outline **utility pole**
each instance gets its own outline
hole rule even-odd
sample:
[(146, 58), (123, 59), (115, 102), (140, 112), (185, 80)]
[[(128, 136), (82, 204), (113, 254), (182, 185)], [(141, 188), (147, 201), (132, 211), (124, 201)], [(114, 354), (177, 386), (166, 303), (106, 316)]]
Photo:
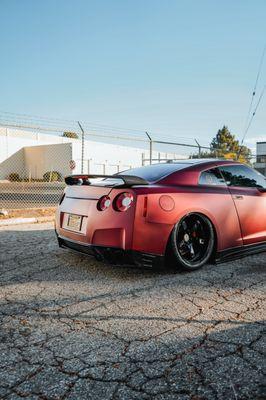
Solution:
[(77, 122), (82, 133), (81, 140), (81, 174), (83, 174), (84, 170), (84, 130), (82, 126), (78, 120)]
[(149, 151), (150, 155), (149, 153), (150, 158), (149, 156), (150, 160), (150, 164), (152, 164), (152, 158), (153, 148), (153, 144), (152, 139), (148, 132), (145, 132), (145, 133), (149, 140)]

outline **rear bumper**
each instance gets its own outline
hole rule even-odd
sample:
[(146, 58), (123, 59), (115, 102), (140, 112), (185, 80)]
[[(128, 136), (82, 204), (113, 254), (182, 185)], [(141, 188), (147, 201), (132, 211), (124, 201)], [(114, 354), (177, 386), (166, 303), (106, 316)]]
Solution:
[(152, 254), (146, 253), (130, 250), (125, 250), (120, 248), (112, 247), (99, 246), (90, 244), (86, 244), (68, 239), (57, 235), (59, 247), (65, 248), (94, 257), (98, 260), (107, 262), (114, 265), (134, 265), (143, 267), (148, 268), (161, 268), (164, 264), (164, 257), (159, 255)]

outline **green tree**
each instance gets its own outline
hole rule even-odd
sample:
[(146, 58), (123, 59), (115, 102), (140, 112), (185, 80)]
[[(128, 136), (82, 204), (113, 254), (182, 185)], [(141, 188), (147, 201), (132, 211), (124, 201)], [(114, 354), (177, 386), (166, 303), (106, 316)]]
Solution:
[[(210, 152), (204, 152), (201, 154), (202, 158), (212, 158), (216, 157), (228, 159), (239, 160), (240, 162), (249, 163), (251, 158), (251, 150), (246, 146), (241, 146), (235, 136), (229, 130), (227, 126), (223, 126), (222, 129), (219, 129), (216, 135), (213, 139), (210, 145)], [(193, 158), (198, 157), (198, 154), (193, 154)]]
[(211, 143), (211, 153), (218, 157), (223, 157), (229, 159), (240, 160), (238, 161), (249, 163), (251, 158), (251, 150), (246, 146), (241, 146), (235, 136), (229, 130), (227, 126), (223, 126), (223, 128), (218, 130), (216, 135), (213, 139)]
[(75, 132), (69, 131), (65, 131), (62, 136), (65, 137), (77, 139), (79, 138), (78, 134)]

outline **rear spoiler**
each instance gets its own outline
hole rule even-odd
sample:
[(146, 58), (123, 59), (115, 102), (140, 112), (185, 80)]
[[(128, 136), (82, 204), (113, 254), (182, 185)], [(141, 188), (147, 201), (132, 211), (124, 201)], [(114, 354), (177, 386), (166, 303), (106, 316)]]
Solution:
[(121, 186), (120, 184), (117, 186), (124, 187), (130, 187), (136, 185), (147, 185), (150, 183), (149, 182), (142, 178), (136, 176), (115, 174), (115, 175), (90, 174), (85, 175), (83, 174), (81, 175), (72, 175), (65, 177), (65, 183), (70, 186), (75, 185), (89, 185), (94, 184), (89, 180), (92, 179), (102, 178), (104, 179), (108, 178), (121, 180)]

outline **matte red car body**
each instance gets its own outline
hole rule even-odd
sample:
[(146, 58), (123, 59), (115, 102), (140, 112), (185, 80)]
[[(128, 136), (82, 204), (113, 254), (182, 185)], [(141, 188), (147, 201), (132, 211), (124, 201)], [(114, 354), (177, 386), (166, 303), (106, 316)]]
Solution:
[[(192, 212), (204, 214), (212, 222), (216, 236), (216, 250), (218, 254), (233, 248), (239, 249), (244, 245), (260, 243), (266, 243), (266, 194), (255, 188), (199, 185), (199, 176), (202, 171), (219, 166), (237, 164), (230, 161), (208, 161), (188, 165), (185, 169), (172, 173), (155, 184), (133, 186), (129, 188), (117, 188), (90, 186), (68, 186), (65, 190), (65, 196), (62, 202), (58, 207), (56, 218), (56, 231), (58, 236), (80, 244), (128, 250), (156, 255), (164, 256), (170, 235), (176, 223), (184, 216)], [(131, 207), (126, 212), (118, 212), (111, 206), (102, 212), (97, 209), (97, 200), (104, 195), (108, 195), (112, 203), (118, 194), (124, 192), (132, 193), (134, 200)], [(74, 232), (66, 228), (64, 221), (69, 213), (83, 216), (86, 226), (81, 233)]]

